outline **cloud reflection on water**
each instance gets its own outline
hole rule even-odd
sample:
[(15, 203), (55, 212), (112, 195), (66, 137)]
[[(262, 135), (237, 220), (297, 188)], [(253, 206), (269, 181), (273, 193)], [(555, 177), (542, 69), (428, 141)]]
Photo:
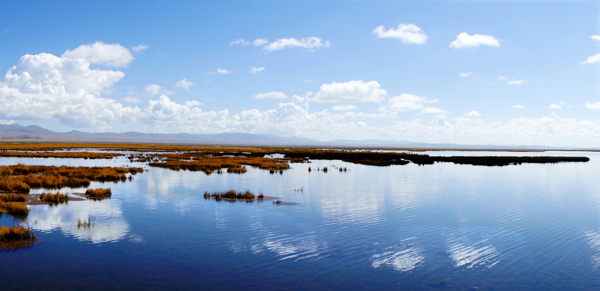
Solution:
[[(121, 203), (116, 200), (92, 201), (76, 201), (65, 204), (61, 204), (53, 206), (44, 205), (30, 206), (31, 210), (28, 219), (33, 229), (44, 232), (59, 230), (68, 235), (72, 236), (81, 241), (90, 241), (93, 243), (114, 242), (125, 238), (130, 231), (130, 225), (124, 220), (121, 208)], [(78, 227), (78, 221), (89, 221), (94, 224), (90, 227)]]

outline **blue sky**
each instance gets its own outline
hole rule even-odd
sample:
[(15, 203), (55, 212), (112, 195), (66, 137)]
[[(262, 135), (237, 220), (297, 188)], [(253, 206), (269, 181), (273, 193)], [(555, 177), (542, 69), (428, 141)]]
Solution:
[(342, 139), (378, 139), (483, 144), (533, 144), (567, 146), (597, 146), (600, 139), (600, 83), (599, 76), (600, 54), (599, 5), (596, 1), (255, 1), (196, 1), (60, 2), (10, 1), (0, 11), (0, 70), (8, 73), (0, 83), (0, 123), (37, 124), (53, 130), (171, 132), (205, 133), (228, 132), (270, 133), (285, 136), (299, 136), (323, 140)]

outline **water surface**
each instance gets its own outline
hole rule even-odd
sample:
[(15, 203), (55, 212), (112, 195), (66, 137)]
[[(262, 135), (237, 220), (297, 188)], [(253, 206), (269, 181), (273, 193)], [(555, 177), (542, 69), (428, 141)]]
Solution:
[[(439, 163), (423, 166), (413, 165), (382, 167), (365, 166), (337, 161), (314, 161), (309, 164), (295, 164), (281, 175), (250, 168), (246, 174), (214, 174), (153, 168), (124, 183), (92, 183), (91, 188), (110, 187), (113, 193), (111, 200), (72, 202), (51, 207), (46, 205), (29, 206), (31, 211), (25, 223), (6, 216), (0, 219), (0, 224), (28, 223), (45, 242), (25, 250), (0, 252), (2, 289), (212, 289), (250, 289), (273, 290), (290, 289), (353, 290), (376, 289), (427, 290), (598, 290), (600, 286), (600, 185), (596, 176), (600, 169), (600, 155), (596, 153), (549, 152), (545, 153), (429, 152), (430, 155), (557, 155), (589, 156), (591, 162), (488, 167)], [(291, 206), (278, 206), (269, 201), (258, 203), (230, 203), (203, 199), (203, 191), (221, 191), (230, 189), (249, 190), (300, 204)], [(0, 158), (0, 165), (23, 164), (86, 166), (139, 166), (123, 158), (103, 160)], [(89, 228), (77, 228), (77, 221), (89, 219), (95, 224)], [(307, 169), (329, 167), (328, 173)], [(82, 189), (64, 189), (60, 192), (82, 192)], [(348, 172), (339, 172), (333, 167), (346, 167)]]

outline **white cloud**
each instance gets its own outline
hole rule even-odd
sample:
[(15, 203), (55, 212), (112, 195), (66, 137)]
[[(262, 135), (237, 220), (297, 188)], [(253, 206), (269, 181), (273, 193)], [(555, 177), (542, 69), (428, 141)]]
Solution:
[(597, 103), (586, 103), (585, 106), (587, 108), (596, 110), (600, 109), (600, 102), (595, 102)]
[(323, 84), (315, 95), (311, 101), (320, 102), (382, 102), (387, 94), (386, 90), (380, 88), (380, 84), (376, 81), (365, 82), (361, 80), (357, 81), (352, 81), (341, 83), (334, 82), (330, 84)]
[(409, 44), (422, 44), (427, 41), (428, 37), (422, 30), (422, 29), (413, 24), (399, 24), (397, 29), (391, 28), (385, 32), (383, 25), (376, 28), (371, 32), (377, 35), (378, 38), (394, 38), (401, 39), (402, 43)]
[(332, 110), (339, 111), (345, 111), (356, 110), (357, 108), (357, 106), (352, 104), (347, 104), (349, 105), (338, 105), (332, 106)]
[(238, 39), (233, 41), (232, 41), (228, 44), (231, 45), (240, 45), (245, 46), (249, 45), (249, 42), (243, 39)]
[(208, 73), (208, 75), (223, 74), (229, 74), (234, 72), (226, 69), (224, 69), (218, 68), (217, 71), (212, 71)]
[(4, 125), (8, 125), (13, 124), (16, 122), (13, 120), (6, 120), (0, 119), (0, 124)]
[(252, 67), (250, 70), (250, 72), (254, 74), (262, 71), (266, 69), (263, 67)]
[(463, 77), (468, 77), (468, 76), (472, 75), (472, 72), (465, 72), (463, 73), (459, 73), (459, 76), (465, 78)]
[(140, 44), (137, 46), (135, 46), (131, 48), (132, 50), (136, 52), (140, 52), (141, 51), (149, 48), (149, 46), (148, 45)]
[(192, 100), (194, 101), (187, 101), (183, 104), (187, 107), (191, 108), (196, 106), (200, 106), (204, 104), (198, 101)]
[(513, 79), (507, 81), (508, 85), (522, 85), (526, 83), (527, 83), (528, 80), (524, 79), (517, 80)]
[(162, 86), (155, 84), (150, 84), (145, 87), (145, 91), (147, 95), (154, 96), (160, 94), (163, 88)]
[(593, 35), (591, 36), (590, 36), (592, 40), (600, 41), (600, 35)]
[(512, 108), (517, 109), (521, 109), (525, 108), (521, 105), (515, 105), (513, 106), (512, 107)]
[(590, 64), (600, 62), (600, 53), (599, 53), (589, 57), (588, 58), (586, 61), (580, 62), (582, 64)]
[[(80, 54), (81, 51), (74, 50), (68, 57), (59, 57), (49, 54), (26, 55), (21, 58), (16, 66), (12, 67), (5, 75), (0, 85), (0, 116), (4, 119), (29, 119), (34, 120), (55, 118), (66, 124), (74, 127), (91, 126), (101, 129), (109, 129), (112, 125), (124, 124), (136, 121), (140, 108), (126, 107), (114, 100), (100, 97), (101, 92), (105, 91), (126, 75), (119, 71), (90, 69), (90, 60), (89, 54)], [(110, 63), (117, 60), (108, 58), (100, 58)]]
[(260, 93), (253, 96), (254, 99), (284, 99), (288, 97), (287, 95), (282, 92), (278, 92), (272, 91), (274, 92)]
[[(431, 100), (427, 100), (427, 98), (419, 96), (406, 93), (402, 93), (401, 95), (390, 98), (388, 101), (391, 104), (389, 108), (396, 111), (407, 111), (416, 110), (424, 108), (426, 103), (435, 103), (439, 101), (437, 99)], [(430, 108), (421, 113), (441, 113), (445, 111), (440, 111), (436, 108)]]
[(428, 114), (444, 114), (448, 112), (445, 110), (433, 107), (426, 107), (421, 110), (421, 113)]
[(463, 32), (456, 36), (458, 37), (450, 44), (450, 47), (456, 49), (463, 48), (467, 48), (478, 47), (484, 45), (495, 47), (500, 47), (499, 41), (492, 36), (488, 35), (481, 35), (477, 34), (471, 35), (465, 32)]
[(303, 83), (307, 83), (308, 84), (313, 82), (310, 80), (304, 80)]
[(465, 116), (470, 117), (479, 117), (482, 115), (477, 111), (471, 111), (467, 113), (466, 112)]
[(102, 42), (95, 42), (97, 43), (81, 45), (72, 51), (68, 50), (60, 57), (71, 59), (86, 59), (89, 63), (115, 67), (123, 67), (132, 62), (134, 58), (128, 49), (118, 44), (106, 44)]
[(126, 102), (133, 103), (139, 103), (142, 101), (139, 99), (134, 97), (128, 96), (121, 99), (121, 100)]
[(264, 38), (261, 38), (254, 40), (253, 43), (254, 46), (262, 46), (268, 43), (268, 39)]
[(183, 78), (183, 79), (177, 82), (175, 86), (176, 87), (180, 88), (184, 88), (185, 90), (189, 90), (190, 87), (195, 84), (194, 82), (190, 82)]
[(298, 40), (294, 38), (289, 38), (279, 39), (271, 43), (264, 47), (268, 52), (279, 50), (286, 48), (292, 48), (299, 47), (311, 49), (317, 49), (329, 47), (332, 44), (328, 41), (323, 41), (318, 37), (309, 37)]
[(562, 109), (562, 106), (558, 104), (551, 104), (549, 107), (549, 108), (554, 109)]
[(518, 79), (520, 80), (514, 79), (515, 78), (509, 80), (508, 77), (504, 76), (501, 76), (497, 78), (496, 82), (501, 81), (506, 81), (508, 85), (522, 85), (526, 84), (529, 80), (530, 79)]

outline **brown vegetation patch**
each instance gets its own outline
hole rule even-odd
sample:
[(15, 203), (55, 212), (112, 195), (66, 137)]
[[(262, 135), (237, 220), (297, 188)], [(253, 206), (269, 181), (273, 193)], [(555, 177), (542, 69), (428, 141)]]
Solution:
[(214, 199), (218, 201), (224, 200), (233, 202), (238, 201), (244, 201), (249, 202), (258, 201), (258, 202), (278, 199), (277, 197), (265, 196), (262, 192), (256, 195), (248, 190), (244, 192), (238, 192), (235, 190), (231, 190), (223, 192), (204, 192), (204, 199)]
[(0, 201), (0, 214), (4, 213), (12, 215), (21, 216), (26, 216), (29, 212), (29, 210), (24, 202), (4, 202)]
[(93, 200), (101, 200), (106, 199), (111, 197), (112, 193), (110, 188), (102, 189), (104, 188), (100, 188), (96, 189), (87, 189), (85, 193), (85, 196)]
[(20, 164), (14, 166), (0, 166), (0, 191), (27, 193), (32, 189), (40, 188), (55, 189), (59, 189), (65, 187), (86, 187), (90, 185), (90, 181), (111, 182), (126, 181), (128, 177), (127, 174), (134, 175), (139, 172), (143, 172), (143, 168), (101, 167), (71, 167), (63, 166), (59, 167), (55, 166), (28, 166)]
[(274, 159), (259, 157), (235, 157), (213, 156), (185, 155), (180, 154), (176, 155), (163, 155), (168, 157), (166, 162), (155, 162), (149, 163), (150, 166), (157, 167), (166, 168), (174, 170), (179, 170), (202, 171), (209, 175), (213, 172), (227, 167), (229, 173), (246, 173), (245, 165), (267, 170), (278, 171), (289, 169), (290, 167), (286, 160), (282, 159)]
[(69, 196), (64, 194), (61, 194), (58, 192), (54, 194), (50, 193), (42, 193), (39, 198), (42, 201), (54, 204), (57, 204), (66, 202), (69, 200)]
[(86, 152), (24, 152), (4, 151), (0, 151), (0, 157), (14, 157), (37, 158), (72, 158), (95, 159), (111, 159), (118, 156), (122, 155), (118, 153), (108, 153)]
[(23, 248), (29, 247), (35, 244), (37, 239), (33, 232), (31, 228), (25, 228), (18, 226), (10, 227), (6, 226), (2, 226), (0, 229), (0, 250), (15, 250)]

